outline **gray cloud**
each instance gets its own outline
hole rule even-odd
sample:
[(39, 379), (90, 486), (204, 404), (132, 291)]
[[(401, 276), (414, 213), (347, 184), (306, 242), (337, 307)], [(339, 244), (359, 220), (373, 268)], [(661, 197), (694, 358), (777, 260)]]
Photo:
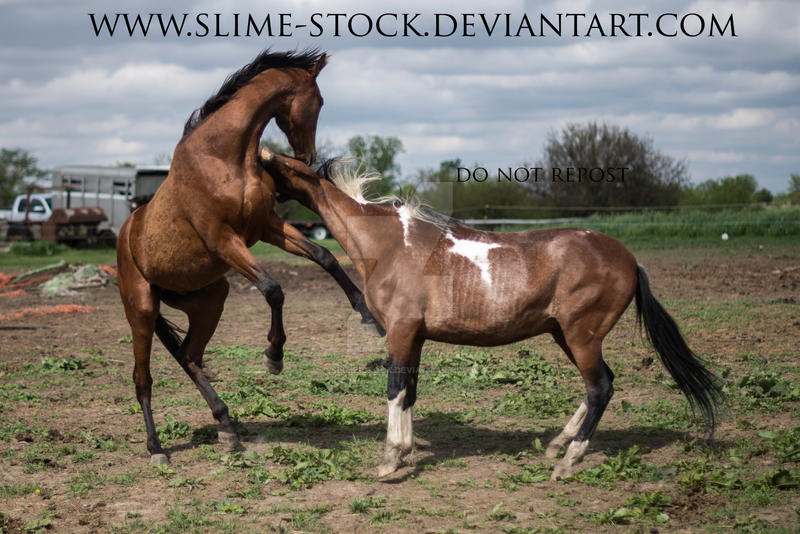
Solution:
[[(407, 149), (400, 159), (405, 174), (457, 157), (497, 167), (539, 159), (547, 133), (570, 121), (601, 120), (629, 127), (637, 133), (652, 136), (660, 150), (687, 160), (695, 181), (749, 171), (774, 192), (785, 189), (789, 172), (800, 172), (800, 148), (796, 133), (800, 122), (799, 6), (794, 2), (673, 2), (647, 11), (735, 15), (737, 38), (477, 38), (424, 39), (354, 38), (161, 38), (95, 37), (87, 13), (235, 13), (291, 12), (297, 21), (313, 12), (421, 12), (429, 18), (432, 13), (495, 12), (484, 3), (466, 2), (437, 5), (419, 1), (380, 5), (368, 10), (356, 2), (238, 2), (161, 2), (28, 2), (0, 0), (0, 147), (20, 146), (33, 152), (44, 166), (77, 163), (152, 162), (155, 155), (172, 151), (188, 114), (219, 87), (226, 75), (269, 46), (277, 50), (312, 47), (330, 50), (334, 58), (318, 80), (326, 101), (318, 129), (320, 140), (342, 145), (350, 135), (393, 135), (402, 138)], [(632, 3), (564, 2), (507, 3), (499, 10), (513, 15), (568, 12), (626, 13), (640, 8)]]

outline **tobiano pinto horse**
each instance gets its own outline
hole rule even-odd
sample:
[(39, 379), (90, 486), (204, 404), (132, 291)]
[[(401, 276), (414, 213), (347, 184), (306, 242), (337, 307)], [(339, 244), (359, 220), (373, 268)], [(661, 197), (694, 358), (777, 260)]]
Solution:
[(384, 457), (377, 471), (381, 478), (397, 470), (413, 447), (412, 408), (415, 402), (421, 349), (426, 340), (480, 346), (508, 344), (545, 333), (550, 334), (582, 375), (587, 394), (563, 431), (549, 443), (545, 455), (552, 459), (566, 446), (565, 456), (556, 464), (551, 479), (556, 480), (574, 475), (612, 395), (614, 375), (602, 357), (602, 341), (634, 298), (638, 317), (662, 362), (694, 408), (698, 407), (712, 433), (715, 422), (715, 408), (722, 396), (719, 380), (706, 369), (687, 345), (673, 319), (652, 295), (645, 270), (621, 242), (589, 229), (554, 229), (508, 233), (478, 231), (396, 198), (371, 202), (363, 198), (362, 187), (371, 178), (348, 175), (344, 166), (333, 170), (331, 182), (325, 165), (322, 178), (299, 161), (262, 150), (263, 165), (274, 178), (279, 192), (295, 199), (318, 213), (351, 259), (361, 279), (368, 308), (386, 330), (389, 359), (388, 384), (388, 429)]
[[(235, 448), (239, 441), (226, 407), (203, 374), (203, 352), (219, 321), (229, 287), (225, 275), (232, 268), (261, 290), (272, 312), (265, 363), (273, 374), (281, 372), (285, 338), (282, 316), (283, 291), (247, 249), (260, 240), (318, 263), (335, 278), (365, 322), (373, 321), (364, 303), (362, 294), (343, 271), (330, 252), (306, 239), (299, 231), (279, 218), (274, 211), (275, 185), (258, 161), (258, 146), (265, 125), (274, 118), (299, 159), (311, 164), (316, 157), (315, 138), (318, 115), (323, 102), (316, 80), (328, 58), (323, 52), (273, 53), (268, 50), (228, 77), (219, 91), (194, 112), (185, 125), (183, 137), (176, 146), (168, 176), (151, 201), (135, 211), (121, 228), (117, 249), (119, 289), (131, 330), (135, 363), (133, 379), (147, 430), (147, 446), (153, 465), (168, 461), (157, 437), (150, 404), (152, 380), (149, 365), (154, 331), (199, 389), (219, 424), (219, 439)], [(187, 313), (189, 325), (185, 338), (159, 313), (161, 302)]]

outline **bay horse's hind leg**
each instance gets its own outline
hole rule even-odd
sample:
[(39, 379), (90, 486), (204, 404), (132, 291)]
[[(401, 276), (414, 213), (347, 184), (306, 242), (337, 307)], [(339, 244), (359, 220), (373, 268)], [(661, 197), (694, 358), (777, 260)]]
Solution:
[(150, 360), (153, 336), (158, 309), (158, 296), (142, 276), (129, 256), (123, 262), (121, 254), (118, 260), (119, 272), (119, 286), (127, 320), (131, 326), (133, 350), (135, 361), (133, 375), (137, 399), (143, 412), (147, 436), (147, 448), (151, 456), (151, 464), (156, 465), (169, 462), (164, 453), (158, 438), (153, 419), (151, 404), (152, 380), (150, 369)]
[(189, 327), (186, 337), (180, 347), (173, 355), (178, 362), (197, 387), (219, 424), (218, 436), (221, 443), (225, 443), (232, 449), (239, 447), (239, 441), (233, 424), (229, 416), (228, 407), (220, 398), (211, 385), (203, 370), (203, 356), (205, 349), (217, 326), (224, 307), (224, 302), (228, 294), (229, 284), (224, 277), (197, 292), (182, 295), (164, 291), (161, 298), (165, 303), (186, 313), (189, 320)]
[[(594, 339), (585, 343), (572, 342), (569, 346), (575, 362), (583, 378), (587, 392), (585, 403), (586, 409), (582, 415), (583, 403), (562, 433), (567, 437), (572, 436), (564, 457), (555, 467), (551, 476), (551, 480), (558, 480), (572, 476), (577, 471), (575, 466), (585, 455), (588, 445), (607, 406), (613, 394), (613, 383), (614, 375), (602, 359), (601, 340)], [(551, 447), (560, 446), (557, 441), (547, 448), (552, 455)]]

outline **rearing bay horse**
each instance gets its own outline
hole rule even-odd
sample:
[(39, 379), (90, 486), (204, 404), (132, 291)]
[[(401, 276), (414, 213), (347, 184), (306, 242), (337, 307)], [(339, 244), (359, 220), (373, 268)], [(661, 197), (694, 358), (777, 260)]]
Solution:
[[(316, 124), (323, 101), (315, 79), (327, 62), (326, 53), (269, 53), (269, 49), (226, 79), (220, 90), (190, 117), (174, 153), (169, 175), (150, 202), (135, 211), (121, 228), (117, 248), (119, 288), (132, 335), (135, 364), (133, 376), (138, 400), (144, 414), (147, 433), (147, 446), (153, 465), (167, 461), (156, 434), (150, 404), (152, 379), (149, 368), (152, 339), (154, 331), (194, 382), (219, 422), (219, 440), (235, 446), (239, 442), (227, 410), (202, 371), (202, 354), (217, 325), (229, 288), (224, 274), (232, 268), (260, 289), (270, 307), (272, 315), (265, 360), (271, 373), (281, 372), (285, 336), (282, 319), (283, 290), (261, 267), (247, 248), (260, 240), (316, 262), (334, 277), (366, 322), (372, 320), (359, 291), (327, 250), (307, 240), (298, 230), (283, 221), (273, 212), (275, 185), (258, 161), (258, 147), (264, 127), (274, 117), (299, 159), (311, 163), (316, 157), (315, 144)], [(188, 315), (189, 327), (184, 340), (159, 312), (160, 301), (183, 311)]]
[(388, 429), (384, 458), (377, 471), (380, 477), (396, 471), (413, 446), (412, 409), (415, 402), (421, 349), (425, 340), (481, 346), (493, 346), (515, 342), (544, 333), (550, 333), (582, 375), (588, 393), (562, 432), (547, 446), (546, 457), (553, 458), (566, 446), (565, 456), (556, 464), (551, 478), (557, 480), (574, 474), (613, 392), (613, 374), (602, 358), (602, 341), (634, 298), (637, 306), (637, 315), (660, 358), (693, 407), (698, 407), (712, 432), (715, 421), (715, 406), (722, 395), (718, 379), (702, 365), (683, 339), (674, 321), (652, 295), (645, 270), (619, 241), (595, 231), (583, 229), (555, 229), (509, 233), (481, 232), (399, 201), (371, 202), (364, 199), (361, 186), (369, 180), (334, 171), (332, 183), (321, 178), (301, 162), (262, 150), (263, 164), (274, 178), (279, 192), (295, 199), (319, 214), (353, 262), (363, 282), (367, 306), (386, 330), (390, 365), (388, 375)]

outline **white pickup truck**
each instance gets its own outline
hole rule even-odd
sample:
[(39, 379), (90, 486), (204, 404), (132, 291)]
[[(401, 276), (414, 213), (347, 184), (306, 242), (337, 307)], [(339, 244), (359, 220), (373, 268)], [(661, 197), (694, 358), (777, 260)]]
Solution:
[(28, 207), (28, 195), (23, 194), (16, 197), (13, 205), (10, 210), (0, 210), (0, 220), (5, 220), (11, 223), (24, 222), (27, 210), (28, 221), (33, 222), (43, 222), (49, 219), (52, 214), (52, 194), (46, 193), (32, 193), (30, 196), (30, 207)]

